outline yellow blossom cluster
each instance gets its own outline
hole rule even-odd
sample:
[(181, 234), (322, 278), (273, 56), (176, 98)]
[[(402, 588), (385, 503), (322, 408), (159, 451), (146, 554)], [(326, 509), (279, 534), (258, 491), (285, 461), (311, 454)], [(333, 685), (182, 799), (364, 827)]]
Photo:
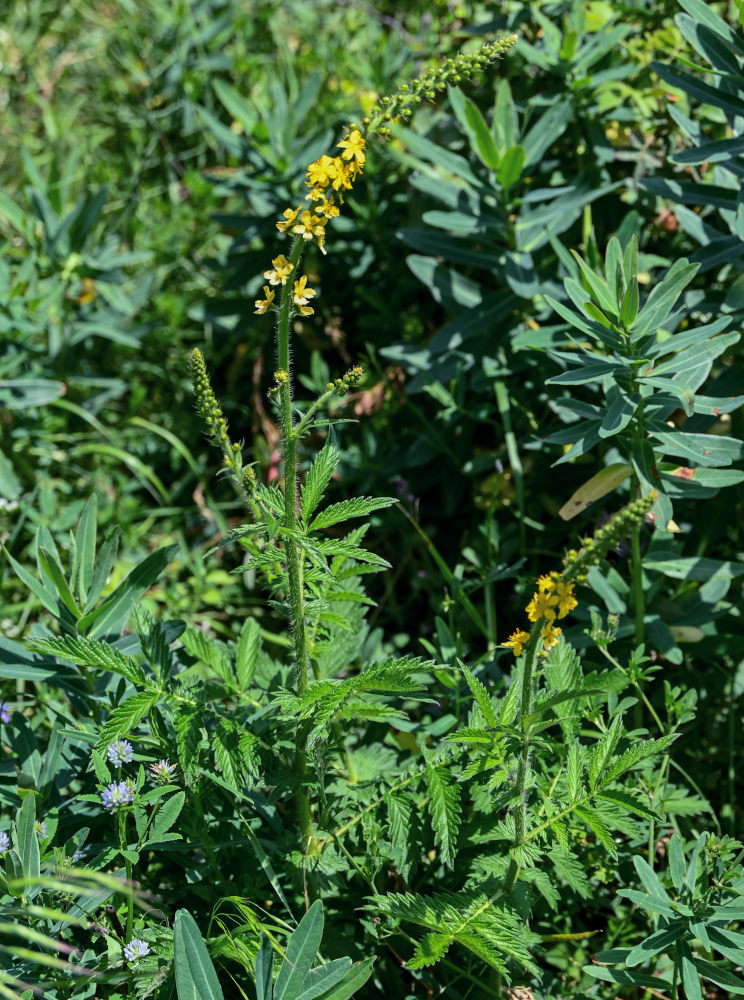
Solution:
[[(276, 224), (278, 231), (309, 241), (314, 240), (322, 252), (325, 253), (325, 231), (329, 220), (339, 215), (339, 205), (343, 200), (343, 192), (351, 189), (356, 177), (362, 172), (365, 162), (365, 140), (358, 129), (352, 129), (348, 136), (336, 145), (342, 150), (341, 155), (332, 157), (325, 154), (309, 165), (306, 176), (306, 185), (310, 189), (305, 199), (313, 203), (310, 209), (304, 209), (302, 205), (284, 210), (282, 217)], [(317, 293), (312, 288), (308, 288), (306, 275), (293, 283), (292, 303), (303, 316), (312, 315), (313, 309), (307, 302)], [(285, 285), (294, 265), (281, 255), (272, 261), (273, 268), (263, 273), (271, 285)], [(265, 313), (272, 304), (275, 293), (269, 286), (263, 286), (264, 298), (255, 301), (255, 310), (257, 314)]]
[[(558, 643), (562, 629), (554, 626), (555, 620), (564, 618), (578, 603), (573, 593), (573, 584), (565, 582), (558, 573), (540, 576), (537, 581), (537, 588), (525, 610), (530, 622), (535, 623), (544, 621), (540, 634), (543, 641), (542, 651), (546, 652)], [(517, 628), (502, 645), (512, 649), (515, 656), (521, 655), (524, 647), (530, 637), (530, 633)]]

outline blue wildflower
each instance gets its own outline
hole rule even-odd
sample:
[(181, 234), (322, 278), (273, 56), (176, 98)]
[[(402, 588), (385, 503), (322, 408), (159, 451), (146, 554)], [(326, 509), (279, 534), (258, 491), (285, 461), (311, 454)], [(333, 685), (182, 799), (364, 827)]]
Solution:
[(0, 700), (0, 722), (4, 723), (8, 723), (10, 720), (10, 706), (4, 701)]
[(5, 832), (0, 832), (0, 856), (2, 856), (8, 851), (10, 844), (10, 840), (9, 835)]
[(119, 740), (107, 747), (107, 756), (109, 761), (119, 768), (122, 764), (131, 762), (133, 758), (133, 747), (127, 740)]
[(131, 779), (123, 781), (110, 783), (101, 793), (101, 802), (108, 811), (113, 812), (121, 807), (131, 804), (133, 800), (134, 788), (134, 783)]
[(134, 938), (124, 947), (124, 954), (130, 965), (136, 966), (140, 958), (146, 956), (149, 952), (149, 944), (142, 939)]

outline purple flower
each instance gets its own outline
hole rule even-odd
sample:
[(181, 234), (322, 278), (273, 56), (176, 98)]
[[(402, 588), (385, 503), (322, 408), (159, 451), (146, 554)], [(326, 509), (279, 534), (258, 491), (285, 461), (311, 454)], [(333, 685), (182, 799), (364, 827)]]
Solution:
[(168, 759), (164, 759), (150, 765), (151, 775), (157, 784), (166, 784), (170, 782), (177, 767), (177, 764), (170, 764)]
[(10, 844), (10, 840), (9, 835), (5, 832), (0, 832), (0, 856), (2, 856), (8, 851)]
[(103, 806), (110, 812), (115, 812), (118, 808), (131, 804), (133, 800), (134, 786), (134, 782), (130, 779), (125, 781), (115, 782), (110, 784), (100, 793)]
[(124, 954), (130, 965), (136, 966), (140, 958), (146, 956), (149, 952), (149, 944), (142, 939), (134, 938), (124, 947)]
[(0, 722), (4, 723), (8, 723), (10, 720), (10, 706), (5, 702), (0, 700)]
[(34, 832), (41, 838), (45, 838), (47, 834), (47, 825), (45, 821), (37, 820), (34, 824)]
[(119, 740), (107, 747), (107, 756), (109, 761), (119, 768), (123, 763), (128, 763), (132, 761), (133, 757), (133, 747), (127, 740)]

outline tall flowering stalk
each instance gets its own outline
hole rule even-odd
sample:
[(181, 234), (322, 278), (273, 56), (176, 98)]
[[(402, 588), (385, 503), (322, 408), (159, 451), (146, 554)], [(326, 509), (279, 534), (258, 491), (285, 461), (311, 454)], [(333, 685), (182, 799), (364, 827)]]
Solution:
[[(514, 818), (514, 847), (518, 848), (525, 842), (527, 831), (527, 789), (530, 767), (531, 741), (526, 721), (533, 711), (536, 681), (535, 662), (560, 641), (562, 629), (555, 626), (555, 621), (564, 618), (579, 604), (573, 592), (575, 583), (585, 583), (587, 571), (624, 537), (638, 527), (659, 496), (654, 490), (623, 508), (577, 550), (571, 550), (566, 556), (562, 573), (555, 572), (538, 577), (535, 591), (525, 610), (532, 625), (530, 632), (518, 627), (502, 645), (512, 649), (515, 656), (523, 656), (519, 713), (522, 741), (517, 768), (515, 794), (518, 800)], [(519, 865), (513, 855), (504, 879), (504, 891), (511, 892), (519, 871)]]
[[(309, 681), (309, 655), (303, 587), (303, 553), (296, 539), (299, 525), (298, 512), (297, 445), (317, 410), (335, 394), (342, 395), (361, 378), (362, 370), (357, 366), (327, 386), (326, 390), (298, 420), (293, 413), (293, 382), (290, 325), (293, 318), (312, 316), (317, 293), (300, 270), (303, 252), (313, 242), (325, 255), (326, 227), (340, 214), (346, 192), (350, 191), (365, 168), (368, 138), (375, 134), (384, 139), (392, 136), (390, 125), (399, 119), (407, 121), (416, 106), (451, 84), (456, 84), (495, 61), (516, 43), (516, 35), (508, 35), (480, 47), (473, 53), (452, 58), (419, 78), (400, 86), (395, 93), (381, 100), (361, 124), (351, 123), (336, 147), (337, 155), (323, 155), (307, 167), (305, 202), (285, 209), (276, 224), (277, 230), (292, 241), (287, 252), (276, 255), (264, 273), (263, 296), (255, 301), (255, 314), (276, 313), (277, 367), (271, 394), (277, 398), (280, 415), (284, 478), (284, 546), (297, 695), (306, 693)], [(231, 474), (244, 501), (258, 513), (253, 495), (256, 480), (251, 469), (243, 465), (241, 446), (230, 441), (222, 411), (211, 389), (201, 352), (192, 352), (192, 376), (199, 407), (212, 436), (222, 451), (226, 470)], [(306, 735), (301, 725), (296, 736), (295, 764), (298, 818), (304, 847), (308, 847), (313, 834), (310, 806), (304, 788), (306, 769)]]

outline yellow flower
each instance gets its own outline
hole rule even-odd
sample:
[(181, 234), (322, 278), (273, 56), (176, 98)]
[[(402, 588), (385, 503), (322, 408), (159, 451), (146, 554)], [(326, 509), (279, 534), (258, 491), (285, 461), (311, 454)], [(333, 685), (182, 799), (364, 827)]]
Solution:
[(341, 141), (336, 145), (343, 150), (342, 154), (343, 160), (353, 160), (360, 168), (364, 166), (366, 157), (364, 151), (366, 143), (359, 130), (353, 130), (350, 134), (347, 139)]
[(541, 636), (543, 640), (543, 652), (547, 651), (557, 644), (562, 633), (562, 629), (558, 627), (555, 628), (549, 623), (544, 626), (541, 632)]
[(339, 160), (335, 174), (332, 180), (332, 185), (335, 191), (339, 191), (342, 189), (351, 189), (353, 181), (359, 171), (355, 161), (349, 162), (344, 162)]
[(263, 291), (265, 296), (265, 300), (255, 300), (255, 314), (261, 314), (266, 313), (272, 303), (275, 296), (275, 291), (266, 286), (263, 286)]
[(299, 222), (292, 226), (292, 233), (296, 235), (301, 235), (305, 240), (309, 240), (319, 234), (324, 235), (324, 230), (327, 220), (313, 215), (310, 210), (305, 209), (302, 213)]
[(319, 213), (327, 219), (339, 216), (340, 212), (339, 207), (335, 205), (333, 195), (327, 198), (323, 195), (321, 195), (321, 204), (316, 206), (315, 207), (315, 211)]
[(300, 307), (301, 315), (308, 315), (313, 312), (311, 308), (310, 313), (302, 311), (302, 307), (306, 307), (310, 299), (316, 295), (316, 290), (307, 287), (307, 276), (303, 275), (299, 280), (294, 282), (293, 291), (293, 301), (295, 305)]
[(526, 609), (530, 622), (536, 622), (541, 618), (546, 618), (551, 623), (556, 617), (556, 613), (553, 606), (558, 602), (558, 598), (555, 594), (543, 593), (534, 593), (532, 599)]
[(566, 616), (578, 603), (577, 599), (573, 596), (573, 584), (564, 582), (559, 580), (556, 584), (554, 594), (558, 601), (558, 613), (557, 617), (560, 619)]
[(268, 279), (271, 285), (276, 285), (278, 284), (285, 285), (288, 278), (293, 269), (293, 265), (282, 254), (272, 260), (273, 268), (264, 272), (264, 277)]
[(277, 229), (281, 232), (286, 232), (289, 227), (294, 223), (301, 209), (301, 206), (296, 209), (287, 209), (283, 212), (284, 220), (286, 221), (280, 221), (276, 223)]
[(331, 157), (325, 154), (317, 160), (309, 165), (306, 176), (306, 182), (308, 186), (324, 188), (330, 184), (336, 173), (337, 165), (341, 160), (337, 157)]
[(537, 585), (540, 593), (551, 593), (555, 588), (555, 582), (550, 574), (542, 574), (537, 581)]
[(512, 648), (515, 656), (521, 655), (524, 646), (530, 637), (529, 633), (519, 629), (516, 629), (509, 638), (509, 639), (502, 644), (502, 646)]

